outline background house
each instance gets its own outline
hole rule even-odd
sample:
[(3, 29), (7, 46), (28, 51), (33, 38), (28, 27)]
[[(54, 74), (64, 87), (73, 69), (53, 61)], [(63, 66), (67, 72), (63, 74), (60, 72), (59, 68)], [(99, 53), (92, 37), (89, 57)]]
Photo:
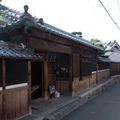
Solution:
[(103, 44), (103, 45), (105, 49), (104, 55), (103, 53), (101, 56), (102, 57), (98, 57), (104, 59), (105, 62), (105, 59), (109, 59), (106, 61), (108, 61), (110, 65), (109, 64), (110, 68), (110, 74), (112, 75), (119, 74), (120, 72), (120, 46), (116, 40), (112, 40), (114, 41), (109, 41)]

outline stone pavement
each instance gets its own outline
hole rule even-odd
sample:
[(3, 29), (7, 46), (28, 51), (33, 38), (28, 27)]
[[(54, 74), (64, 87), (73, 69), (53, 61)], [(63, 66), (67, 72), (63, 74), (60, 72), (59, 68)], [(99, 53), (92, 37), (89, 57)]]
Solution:
[(44, 117), (52, 113), (54, 113), (54, 111), (58, 111), (57, 110), (66, 106), (72, 103), (73, 102), (74, 102), (79, 98), (75, 97), (73, 98), (70, 96), (64, 96), (66, 97), (61, 96), (60, 98), (53, 98), (48, 100), (44, 100), (40, 99), (34, 100), (32, 102), (32, 115), (27, 116), (19, 120), (43, 120)]
[(47, 100), (46, 101), (41, 99), (33, 100), (32, 103), (32, 115), (29, 115), (19, 120), (59, 120), (63, 118), (63, 117), (67, 115), (71, 112), (78, 108), (81, 104), (82, 105), (88, 101), (92, 99), (103, 92), (104, 91), (109, 87), (113, 85), (115, 83), (114, 80), (115, 79), (110, 78), (108, 79), (102, 83), (100, 83), (100, 84), (88, 89), (82, 93), (78, 94), (78, 95), (73, 97), (69, 96), (64, 96), (66, 97), (61, 96), (60, 98), (55, 98)]

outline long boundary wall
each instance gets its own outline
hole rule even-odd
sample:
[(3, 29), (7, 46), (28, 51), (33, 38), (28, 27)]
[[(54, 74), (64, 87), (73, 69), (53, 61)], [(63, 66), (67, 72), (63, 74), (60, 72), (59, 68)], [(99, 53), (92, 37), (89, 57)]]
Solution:
[(92, 72), (93, 73), (89, 76), (83, 77), (83, 79), (81, 80), (79, 80), (79, 77), (77, 77), (73, 79), (72, 88), (72, 94), (73, 96), (82, 92), (85, 91), (85, 90), (90, 88), (96, 85), (97, 84), (101, 83), (101, 82), (109, 77), (110, 77), (110, 69), (103, 69), (105, 70), (100, 70)]

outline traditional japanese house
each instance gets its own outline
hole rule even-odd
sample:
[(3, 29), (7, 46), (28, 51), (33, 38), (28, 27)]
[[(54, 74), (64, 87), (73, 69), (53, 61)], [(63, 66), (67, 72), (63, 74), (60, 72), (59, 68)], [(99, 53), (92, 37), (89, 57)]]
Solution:
[(110, 67), (111, 71), (111, 75), (117, 75), (115, 74), (119, 75), (120, 73), (120, 51), (116, 51), (112, 52), (109, 56), (106, 56), (110, 59), (111, 59)]
[(116, 40), (114, 40), (112, 41), (107, 42), (104, 44), (105, 50), (105, 55), (104, 53), (103, 58), (107, 58), (110, 59), (111, 63), (110, 61), (110, 74), (113, 75), (120, 74), (120, 56), (119, 58), (120, 54), (120, 46)]
[[(90, 42), (84, 39), (64, 31), (45, 23), (43, 19), (38, 19), (31, 16), (28, 12), (28, 6), (25, 6), (25, 11), (23, 15), (18, 17), (14, 22), (10, 22), (9, 25), (5, 25), (0, 28), (0, 37), (1, 43), (8, 44), (5, 46), (0, 48), (0, 72), (1, 76), (0, 83), (0, 113), (2, 116), (1, 120), (8, 119), (14, 119), (22, 116), (26, 114), (31, 113), (31, 100), (37, 98), (44, 97), (42, 98), (48, 99), (50, 95), (48, 88), (49, 86), (54, 85), (56, 90), (62, 95), (74, 95), (96, 84), (97, 82), (97, 67), (97, 55), (98, 51), (103, 51), (103, 49), (94, 45)], [(103, 78), (107, 75), (104, 74)]]

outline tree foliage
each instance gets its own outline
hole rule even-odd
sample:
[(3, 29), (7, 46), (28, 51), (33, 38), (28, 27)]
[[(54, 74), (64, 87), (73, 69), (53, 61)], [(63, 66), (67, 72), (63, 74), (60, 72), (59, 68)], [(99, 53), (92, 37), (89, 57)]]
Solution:
[(102, 41), (98, 39), (93, 39), (92, 37), (91, 41), (93, 45), (96, 45), (100, 47), (103, 47)]
[(72, 32), (72, 34), (77, 35), (75, 34), (79, 35), (82, 35), (82, 32)]
[(77, 36), (82, 37), (82, 32), (73, 32), (71, 33)]

